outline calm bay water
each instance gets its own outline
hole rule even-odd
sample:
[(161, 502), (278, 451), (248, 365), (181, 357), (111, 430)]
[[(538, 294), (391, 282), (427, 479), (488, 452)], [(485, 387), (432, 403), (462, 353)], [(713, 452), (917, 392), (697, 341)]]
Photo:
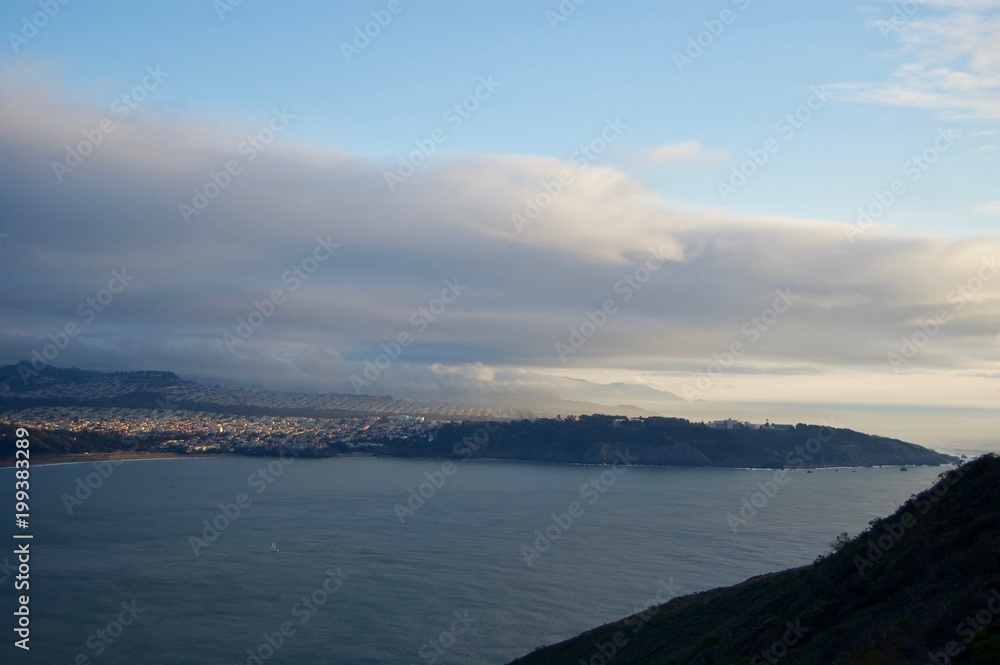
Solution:
[[(269, 482), (257, 472), (275, 459), (223, 458), (137, 461), (121, 464), (70, 516), (61, 497), (74, 492), (77, 480), (95, 472), (89, 463), (32, 468), (31, 654), (12, 648), (13, 578), (2, 581), (1, 662), (219, 664), (255, 663), (247, 649), (257, 652), (265, 663), (406, 665), (424, 663), (503, 664), (537, 646), (561, 640), (646, 606), (667, 581), (683, 594), (735, 583), (754, 575), (809, 563), (842, 531), (857, 533), (873, 518), (887, 514), (913, 493), (930, 486), (943, 468), (881, 469), (798, 471), (734, 534), (726, 516), (739, 516), (742, 499), (763, 503), (758, 484), (770, 481), (774, 472), (724, 469), (629, 468), (618, 475), (609, 468), (496, 462), (465, 462), (403, 523), (394, 512), (443, 462), (363, 458), (293, 461)], [(189, 541), (243, 492), (252, 500), (213, 542), (196, 553)], [(13, 469), (1, 469), (0, 488), (4, 523), (13, 520)], [(547, 529), (556, 538), (528, 564), (522, 550)], [(580, 506), (569, 528), (554, 527), (552, 514), (564, 514), (575, 501)], [(13, 560), (12, 547), (4, 547), (0, 562)], [(136, 621), (121, 606), (134, 601)], [(281, 646), (271, 654), (267, 638)]]

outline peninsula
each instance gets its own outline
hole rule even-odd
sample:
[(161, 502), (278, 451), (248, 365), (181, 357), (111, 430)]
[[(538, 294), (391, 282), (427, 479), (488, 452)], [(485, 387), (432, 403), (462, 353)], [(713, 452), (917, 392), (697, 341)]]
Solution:
[(107, 456), (235, 454), (265, 456), (291, 453), (303, 457), (330, 457), (340, 455), (370, 455), (407, 458), (490, 459), (604, 465), (623, 458), (635, 465), (764, 468), (799, 468), (894, 465), (938, 465), (960, 462), (958, 458), (917, 445), (825, 424), (757, 424), (727, 420), (706, 423), (677, 418), (596, 414), (550, 418), (516, 418), (497, 410), (370, 396), (283, 392), (264, 389), (201, 384), (159, 371), (105, 373), (48, 367), (28, 375), (23, 366), (0, 367), (0, 461), (13, 456), (13, 428), (30, 428), (37, 462)]

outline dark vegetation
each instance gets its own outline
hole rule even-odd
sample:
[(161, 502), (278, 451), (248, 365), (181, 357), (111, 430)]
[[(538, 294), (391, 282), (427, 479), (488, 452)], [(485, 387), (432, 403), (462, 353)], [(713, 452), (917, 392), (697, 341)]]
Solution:
[(483, 423), (449, 423), (427, 435), (387, 444), (387, 454), (407, 457), (480, 458), (602, 464), (614, 462), (626, 454), (632, 463), (647, 465), (742, 467), (766, 468), (881, 465), (931, 465), (958, 462), (957, 458), (898, 440), (859, 433), (851, 430), (804, 424), (766, 429), (737, 428), (720, 429), (678, 418), (649, 417), (628, 420), (604, 414), (556, 419), (521, 420), (491, 424), (493, 430), (484, 441)]
[[(616, 665), (724, 664), (751, 663), (874, 665), (922, 665), (926, 663), (965, 665), (995, 665), (1000, 662), (1000, 458), (990, 454), (943, 475), (932, 488), (911, 498), (893, 516), (873, 521), (865, 532), (852, 539), (843, 535), (832, 544), (833, 551), (809, 566), (753, 578), (739, 585), (686, 596), (616, 623), (608, 624), (562, 643), (540, 649), (514, 662), (518, 665), (573, 665), (605, 662)], [(615, 647), (611, 659), (594, 658), (610, 652)]]
[[(152, 436), (142, 440), (88, 431), (44, 430), (32, 428), (30, 432), (31, 452), (33, 456), (40, 456), (60, 454), (105, 453), (128, 451), (133, 452), (143, 452), (151, 450), (160, 442), (169, 438)], [(17, 427), (0, 423), (0, 459), (14, 456)]]

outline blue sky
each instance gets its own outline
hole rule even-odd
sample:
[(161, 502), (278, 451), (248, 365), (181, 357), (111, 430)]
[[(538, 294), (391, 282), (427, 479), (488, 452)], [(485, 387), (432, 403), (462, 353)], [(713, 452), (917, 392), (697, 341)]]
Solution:
[[(27, 46), (3, 59), (38, 64), (78, 99), (100, 107), (134, 84), (146, 64), (159, 64), (171, 77), (153, 98), (159, 110), (212, 122), (257, 121), (277, 105), (286, 105), (299, 116), (286, 138), (330, 147), (375, 160), (389, 161), (441, 124), (441, 114), (472, 91), (479, 76), (491, 74), (503, 87), (438, 153), (514, 153), (564, 157), (589, 138), (605, 117), (619, 116), (631, 125), (611, 160), (628, 167), (629, 152), (697, 139), (705, 150), (738, 159), (773, 133), (774, 123), (803, 102), (811, 85), (884, 82), (909, 56), (896, 54), (898, 32), (885, 32), (876, 22), (891, 19), (894, 5), (883, 3), (782, 2), (714, 3), (585, 2), (553, 29), (545, 12), (558, 10), (558, 2), (400, 2), (401, 12), (349, 63), (340, 47), (389, 3), (243, 3), (219, 17), (211, 1), (191, 2), (68, 4)], [(916, 108), (837, 102), (824, 105), (751, 185), (725, 203), (738, 212), (841, 219), (888, 182), (908, 156), (923, 150), (938, 128), (954, 124), (947, 114)], [(919, 194), (902, 201), (884, 221), (928, 233), (980, 233), (990, 231), (997, 220), (972, 208), (991, 199), (999, 171), (990, 135), (967, 137), (948, 158), (948, 166), (930, 173)], [(642, 177), (670, 198), (701, 205), (722, 205), (715, 183), (729, 174), (728, 161), (707, 166), (643, 170)], [(732, 12), (733, 22), (679, 73), (673, 57), (724, 11)], [(14, 29), (35, 3), (5, 3), (0, 24)], [(991, 123), (977, 118), (962, 123), (966, 134), (991, 129)], [(924, 5), (913, 20), (940, 15), (950, 10)]]
[[(349, 59), (342, 49), (391, 2), (244, 2), (219, 17), (220, 2), (17, 2), (0, 6), (0, 174), (10, 185), (0, 199), (0, 277), (11, 286), (1, 307), (0, 362), (29, 359), (122, 264), (147, 270), (52, 362), (108, 369), (144, 367), (298, 387), (351, 391), (350, 380), (435, 297), (445, 279), (464, 279), (469, 289), (368, 389), (407, 396), (474, 397), (483, 401), (540, 393), (671, 411), (657, 402), (685, 392), (774, 300), (776, 291), (792, 289), (801, 300), (691, 404), (778, 402), (931, 404), (997, 406), (1000, 281), (986, 280), (956, 308), (953, 296), (998, 250), (1000, 82), (1000, 0), (929, 0), (905, 5), (888, 2), (726, 1), (677, 3), (586, 0), (556, 23), (560, 2), (399, 0), (400, 11)], [(306, 255), (327, 234), (345, 247), (250, 338), (228, 347), (223, 336)], [(558, 347), (646, 258), (652, 247), (661, 247), (664, 267), (569, 359)], [(80, 165), (60, 173), (55, 165), (105, 118), (116, 126)], [(948, 321), (900, 372), (891, 359), (943, 307)], [(387, 187), (386, 175), (439, 129), (444, 139), (398, 187)], [(203, 212), (183, 213), (228, 160), (239, 171)], [(569, 184), (523, 229), (511, 219), (563, 175)], [(125, 118), (114, 114), (115, 101), (142, 84), (151, 68), (166, 73)], [(869, 228), (856, 227), (859, 207), (875, 212), (895, 186), (897, 191)], [(610, 142), (582, 166), (573, 155), (603, 134)], [(263, 130), (271, 134), (252, 162), (239, 147)], [(454, 125), (451, 108), (479, 90), (476, 108)], [(59, 8), (34, 35), (23, 31), (44, 6)], [(755, 172), (724, 197), (719, 190), (740, 167)], [(935, 162), (915, 171), (911, 159), (922, 154)], [(805, 118), (789, 132), (786, 113)]]

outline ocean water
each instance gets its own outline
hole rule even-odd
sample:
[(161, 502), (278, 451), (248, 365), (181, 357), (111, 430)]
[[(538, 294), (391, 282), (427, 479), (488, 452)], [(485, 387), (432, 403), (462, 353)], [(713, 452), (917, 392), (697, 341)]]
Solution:
[[(768, 486), (775, 472), (759, 470), (601, 467), (479, 461), (458, 463), (445, 474), (442, 461), (359, 458), (297, 460), (284, 467), (274, 459), (229, 458), (146, 460), (119, 464), (79, 505), (65, 506), (80, 481), (98, 485), (92, 464), (37, 466), (32, 469), (30, 605), (31, 653), (13, 647), (14, 574), (1, 572), (0, 663), (339, 664), (503, 664), (538, 646), (558, 641), (643, 608), (669, 588), (683, 594), (736, 583), (755, 575), (810, 563), (839, 532), (858, 533), (872, 518), (888, 514), (910, 495), (932, 485), (940, 468), (793, 471), (784, 485)], [(0, 469), (0, 508), (7, 544), (0, 555), (0, 565), (13, 563), (13, 469)], [(196, 548), (190, 538), (203, 536), (206, 520), (225, 527), (212, 542)], [(397, 515), (413, 489), (427, 496), (412, 514)], [(233, 504), (242, 492), (248, 497), (238, 516), (226, 517), (220, 505)], [(731, 528), (729, 516), (747, 520)]]

